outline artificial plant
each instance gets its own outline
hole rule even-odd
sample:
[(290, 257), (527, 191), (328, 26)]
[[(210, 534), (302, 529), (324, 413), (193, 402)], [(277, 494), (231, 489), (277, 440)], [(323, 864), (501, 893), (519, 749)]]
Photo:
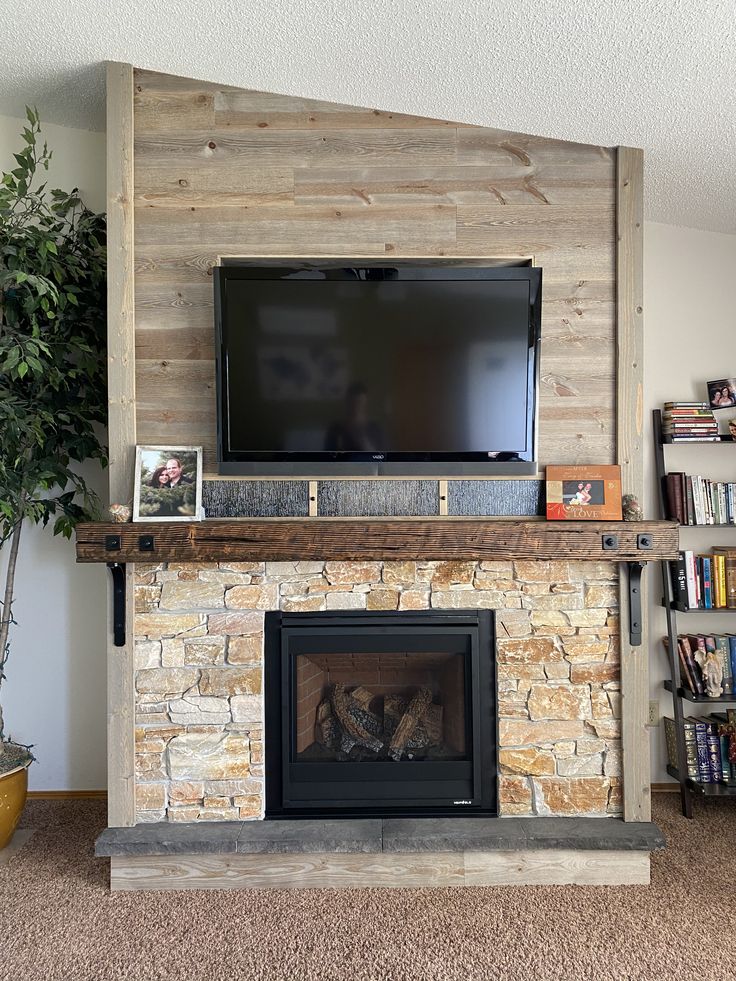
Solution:
[[(45, 141), (41, 146), (38, 111), (26, 108), (28, 125), (22, 130), (23, 149), (14, 155), (17, 167), (2, 176), (0, 187), (0, 550), (7, 551), (4, 587), (0, 596), (0, 688), (5, 677), (21, 531), (25, 522), (46, 524), (54, 516), (53, 533), (69, 537), (76, 521), (98, 514), (98, 500), (74, 466), (92, 458), (106, 464), (106, 451), (100, 439), (106, 420), (105, 338), (106, 334), (105, 217), (86, 209), (77, 191), (48, 190), (39, 180), (48, 169), (52, 154)], [(5, 732), (0, 702), (0, 772), (11, 764), (10, 756), (28, 761), (29, 752), (14, 746)]]

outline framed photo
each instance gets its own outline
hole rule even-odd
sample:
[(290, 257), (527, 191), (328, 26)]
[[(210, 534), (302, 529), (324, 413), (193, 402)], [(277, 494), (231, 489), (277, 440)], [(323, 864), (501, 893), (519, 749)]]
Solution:
[(202, 484), (202, 448), (190, 446), (136, 446), (135, 483), (133, 521), (187, 521), (198, 520), (201, 516)]
[(727, 408), (733, 408), (736, 404), (736, 379), (730, 378), (711, 381), (707, 382), (708, 396), (709, 405), (712, 409)]
[(546, 469), (546, 515), (548, 520), (622, 520), (621, 485), (620, 467), (612, 465), (597, 466), (593, 465), (567, 466), (549, 465)]

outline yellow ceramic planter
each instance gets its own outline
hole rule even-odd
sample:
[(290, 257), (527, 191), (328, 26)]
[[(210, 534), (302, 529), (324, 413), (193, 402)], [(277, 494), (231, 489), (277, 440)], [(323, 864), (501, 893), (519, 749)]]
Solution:
[(19, 822), (27, 796), (28, 774), (27, 765), (0, 776), (0, 849), (6, 847), (10, 842)]

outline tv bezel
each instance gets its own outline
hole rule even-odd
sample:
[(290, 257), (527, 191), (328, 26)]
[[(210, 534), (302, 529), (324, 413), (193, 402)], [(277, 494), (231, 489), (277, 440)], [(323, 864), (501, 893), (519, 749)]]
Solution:
[[(461, 264), (438, 260), (410, 260), (390, 262), (385, 260), (347, 257), (332, 259), (295, 259), (283, 257), (275, 259), (228, 260), (213, 268), (214, 287), (217, 421), (217, 462), (219, 474), (235, 476), (287, 477), (394, 476), (416, 477), (475, 476), (525, 476), (537, 474), (537, 435), (542, 269), (529, 265), (483, 265), (470, 259)], [(303, 270), (326, 271), (335, 269), (394, 270), (399, 274), (391, 278), (407, 281), (414, 278), (444, 281), (479, 279), (497, 281), (520, 280), (530, 282), (530, 317), (527, 374), (532, 399), (527, 403), (526, 426), (529, 448), (526, 452), (508, 451), (509, 460), (499, 450), (499, 457), (490, 458), (482, 452), (440, 452), (414, 453), (390, 451), (383, 453), (342, 451), (234, 451), (228, 448), (228, 395), (226, 341), (227, 281), (232, 280), (281, 280)]]

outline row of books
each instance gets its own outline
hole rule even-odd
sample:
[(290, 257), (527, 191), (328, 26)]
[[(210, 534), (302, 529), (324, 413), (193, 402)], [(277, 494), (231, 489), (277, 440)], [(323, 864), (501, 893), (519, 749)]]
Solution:
[(678, 553), (678, 559), (670, 565), (675, 606), (680, 609), (736, 609), (736, 549), (723, 547), (714, 547), (710, 554), (697, 554), (690, 550), (683, 550)]
[[(687, 776), (692, 779), (704, 783), (728, 783), (736, 784), (736, 762), (731, 762), (731, 740), (736, 737), (736, 712), (712, 713), (702, 718), (685, 718), (683, 722), (684, 729)], [(677, 739), (677, 731), (675, 719), (664, 717), (665, 738), (667, 747), (668, 760), (671, 766), (678, 770)]]
[[(682, 685), (695, 695), (706, 695), (706, 685), (701, 665), (707, 652), (714, 652), (719, 658), (723, 675), (722, 686), (724, 695), (736, 694), (736, 635), (732, 634), (709, 635), (693, 634), (677, 636), (678, 655)], [(665, 637), (663, 641), (667, 649), (669, 640)]]
[(677, 520), (681, 525), (703, 525), (736, 524), (736, 482), (713, 481), (700, 475), (689, 475), (683, 472), (668, 472), (665, 478), (665, 496), (669, 520)]
[(715, 441), (719, 439), (718, 430), (718, 424), (712, 410), (707, 402), (673, 402), (664, 402), (662, 417), (662, 434), (674, 441)]

